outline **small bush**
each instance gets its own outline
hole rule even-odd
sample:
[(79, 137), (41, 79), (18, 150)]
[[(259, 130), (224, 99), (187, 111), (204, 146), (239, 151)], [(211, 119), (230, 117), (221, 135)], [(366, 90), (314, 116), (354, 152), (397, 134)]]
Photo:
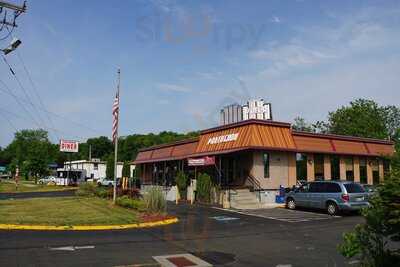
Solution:
[(75, 194), (78, 196), (88, 197), (97, 195), (96, 194), (96, 191), (97, 187), (95, 184), (91, 183), (88, 183), (87, 182), (79, 184), (79, 187)]
[(146, 210), (146, 206), (143, 200), (136, 199), (132, 199), (125, 195), (126, 196), (124, 196), (117, 198), (116, 203), (119, 206), (140, 211), (144, 211)]
[(166, 210), (166, 200), (164, 194), (160, 188), (156, 187), (152, 187), (144, 197), (146, 208), (148, 212), (157, 213), (164, 213)]
[(196, 187), (197, 198), (201, 201), (209, 203), (211, 199), (211, 195), (212, 183), (210, 176), (207, 174), (200, 174), (197, 179), (197, 189)]
[(187, 176), (181, 171), (179, 171), (176, 178), (176, 182), (180, 195), (180, 196), (182, 199), (186, 199), (187, 184), (188, 182)]
[(95, 195), (98, 197), (103, 198), (108, 198), (109, 194), (109, 190), (108, 190), (105, 188), (101, 187), (97, 187), (95, 191)]

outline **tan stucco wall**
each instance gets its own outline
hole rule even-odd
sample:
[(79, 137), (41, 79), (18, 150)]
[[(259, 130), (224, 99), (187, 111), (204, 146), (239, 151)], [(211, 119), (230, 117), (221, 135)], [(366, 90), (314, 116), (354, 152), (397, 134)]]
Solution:
[(260, 184), (263, 189), (278, 189), (280, 185), (287, 187), (289, 186), (289, 170), (288, 153), (286, 152), (269, 151), (270, 157), (270, 177), (265, 179), (264, 174), (264, 167), (262, 155), (263, 151), (253, 151), (253, 165), (250, 172), (260, 183)]
[(330, 156), (328, 155), (324, 155), (324, 178), (327, 180), (331, 180), (331, 167)]

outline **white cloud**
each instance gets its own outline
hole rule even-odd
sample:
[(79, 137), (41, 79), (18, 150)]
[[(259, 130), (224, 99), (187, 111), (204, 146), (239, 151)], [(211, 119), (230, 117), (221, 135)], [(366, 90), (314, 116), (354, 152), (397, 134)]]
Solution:
[(279, 17), (275, 16), (273, 16), (270, 21), (273, 23), (281, 23), (281, 19)]
[(158, 83), (157, 86), (160, 90), (171, 92), (178, 92), (183, 93), (190, 92), (191, 90), (190, 88), (180, 85), (175, 84), (163, 83)]

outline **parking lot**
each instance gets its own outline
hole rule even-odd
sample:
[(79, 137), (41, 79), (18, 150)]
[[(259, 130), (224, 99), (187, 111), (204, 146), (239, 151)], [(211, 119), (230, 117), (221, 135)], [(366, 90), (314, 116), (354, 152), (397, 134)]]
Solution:
[(283, 208), (271, 208), (269, 209), (245, 210), (230, 210), (231, 212), (236, 213), (258, 217), (286, 222), (292, 223), (305, 222), (324, 220), (336, 219), (342, 216), (331, 216), (327, 214), (323, 211), (313, 210), (290, 210)]

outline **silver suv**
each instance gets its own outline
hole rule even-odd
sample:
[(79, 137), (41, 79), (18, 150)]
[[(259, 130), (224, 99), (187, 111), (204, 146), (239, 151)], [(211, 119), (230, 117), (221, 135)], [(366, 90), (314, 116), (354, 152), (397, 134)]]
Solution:
[(358, 210), (364, 207), (369, 207), (368, 198), (368, 194), (361, 185), (350, 181), (316, 181), (307, 183), (296, 189), (286, 194), (285, 199), (286, 207), (290, 209), (296, 209), (296, 207), (300, 207), (322, 209), (326, 209), (328, 214), (334, 215), (341, 211), (347, 210), (348, 211)]

